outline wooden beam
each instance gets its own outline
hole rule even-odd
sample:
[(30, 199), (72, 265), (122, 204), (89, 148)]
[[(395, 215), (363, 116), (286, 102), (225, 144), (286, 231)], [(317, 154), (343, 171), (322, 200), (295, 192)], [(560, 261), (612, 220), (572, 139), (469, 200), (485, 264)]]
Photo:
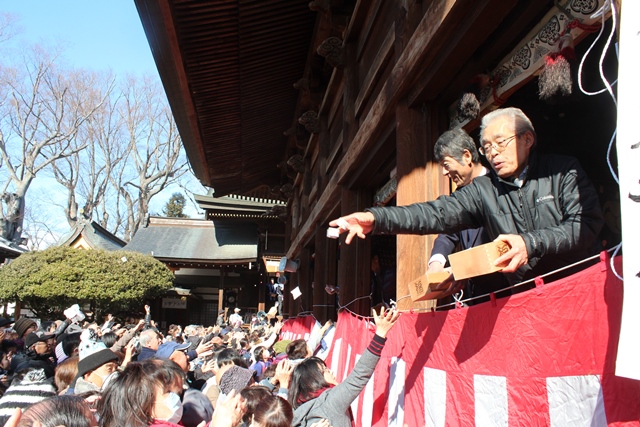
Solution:
[[(435, 99), (468, 60), (495, 30), (517, 4), (518, 0), (485, 0), (476, 2), (473, 8), (468, 8), (468, 15), (461, 19), (458, 26), (451, 26), (449, 33), (445, 35), (447, 42), (440, 45), (438, 49), (430, 50), (433, 57), (432, 65), (427, 68), (409, 95), (409, 104), (413, 105)], [(484, 69), (476, 69), (475, 74), (481, 73)], [(508, 43), (512, 44), (514, 40), (509, 38)], [(486, 59), (495, 61), (495, 57)]]
[[(162, 57), (158, 54), (153, 56), (160, 74), (166, 76), (162, 81), (177, 124), (191, 165), (195, 173), (204, 185), (212, 186), (210, 171), (208, 167), (195, 106), (192, 99), (181, 51), (179, 46), (170, 4), (168, 0), (134, 0), (152, 50), (158, 52), (170, 52), (169, 57)], [(181, 108), (173, 108), (180, 103)]]
[(328, 220), (327, 216), (340, 198), (340, 185), (349, 175), (354, 166), (358, 164), (367, 151), (382, 131), (382, 125), (394, 116), (395, 111), (394, 107), (400, 98), (408, 92), (414, 79), (421, 70), (418, 66), (432, 46), (431, 43), (439, 31), (443, 31), (441, 25), (452, 11), (454, 6), (459, 5), (458, 9), (466, 7), (467, 0), (434, 0), (402, 53), (367, 115), (362, 122), (353, 140), (348, 145), (348, 149), (340, 162), (318, 201), (305, 222), (300, 228), (287, 253), (287, 257), (294, 257), (301, 249), (303, 242), (307, 241), (314, 232), (315, 226)]
[[(430, 92), (433, 86), (444, 88), (440, 99), (444, 99), (445, 103), (450, 103), (457, 99), (472, 77), (491, 68), (495, 64), (496, 58), (509, 48), (521, 34), (523, 29), (530, 25), (532, 17), (538, 16), (541, 12), (547, 9), (548, 5), (544, 2), (528, 2), (521, 7), (514, 8), (497, 29), (474, 29), (474, 39), (463, 41), (475, 45), (486, 37), (485, 43), (468, 58), (463, 58), (463, 54), (457, 53), (457, 57), (465, 59), (462, 66), (450, 67), (452, 72), (441, 75), (434, 75), (430, 73), (422, 77), (415, 85), (409, 96), (409, 105), (416, 106), (434, 97)], [(493, 16), (489, 16), (490, 24), (499, 25), (493, 21)], [(440, 70), (441, 66), (437, 66), (436, 69)], [(459, 60), (454, 57), (454, 61)]]

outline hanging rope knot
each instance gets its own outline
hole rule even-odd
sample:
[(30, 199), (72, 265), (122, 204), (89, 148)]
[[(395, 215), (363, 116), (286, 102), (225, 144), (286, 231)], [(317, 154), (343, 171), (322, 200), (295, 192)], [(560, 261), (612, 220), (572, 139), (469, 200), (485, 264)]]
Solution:
[(568, 22), (564, 30), (560, 34), (560, 36), (563, 36), (572, 30), (576, 28), (588, 32), (595, 32), (599, 31), (601, 27), (601, 23), (597, 22), (593, 24), (583, 24), (579, 19), (575, 19)]
[(501, 98), (497, 93), (497, 88), (499, 81), (500, 80), (498, 76), (492, 76), (490, 82), (492, 90), (492, 94), (494, 99), (494, 104), (498, 107), (502, 106), (506, 101), (506, 99)]

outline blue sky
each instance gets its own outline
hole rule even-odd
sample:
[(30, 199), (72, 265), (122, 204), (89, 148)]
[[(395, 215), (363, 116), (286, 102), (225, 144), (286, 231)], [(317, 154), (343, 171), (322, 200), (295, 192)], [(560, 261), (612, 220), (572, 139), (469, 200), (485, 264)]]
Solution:
[(130, 73), (135, 74), (152, 74), (157, 76), (157, 70), (133, 0), (1, 0), (0, 11), (16, 15), (20, 29), (19, 38), (32, 42), (61, 43), (64, 47), (64, 56), (72, 66), (100, 70), (112, 69), (118, 75)]

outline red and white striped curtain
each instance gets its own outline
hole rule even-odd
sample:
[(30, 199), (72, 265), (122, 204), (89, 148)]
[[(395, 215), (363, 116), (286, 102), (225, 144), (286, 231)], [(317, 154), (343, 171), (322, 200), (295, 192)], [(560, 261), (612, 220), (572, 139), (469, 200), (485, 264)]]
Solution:
[(320, 328), (320, 325), (313, 315), (306, 315), (286, 320), (281, 331), (279, 336), (280, 340), (292, 340), (303, 339), (308, 340), (314, 330)]
[[(352, 407), (357, 426), (558, 426), (603, 426), (640, 425), (640, 381), (613, 376), (620, 326), (622, 299), (622, 283), (610, 271), (605, 261), (574, 275), (554, 283), (542, 284), (527, 292), (471, 307), (432, 313), (404, 313), (390, 333), (380, 361), (372, 379)], [(339, 380), (345, 378), (364, 351), (374, 332), (373, 323), (344, 312), (339, 315), (336, 333), (327, 363)]]

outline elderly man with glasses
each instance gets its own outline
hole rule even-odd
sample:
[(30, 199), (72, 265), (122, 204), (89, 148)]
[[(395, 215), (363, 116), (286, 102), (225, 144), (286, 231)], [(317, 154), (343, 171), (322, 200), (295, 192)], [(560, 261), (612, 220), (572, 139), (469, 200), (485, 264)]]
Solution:
[(347, 245), (356, 236), (364, 238), (367, 233), (414, 234), (452, 233), (461, 230), (483, 226), (491, 239), (508, 243), (512, 249), (496, 260), (496, 265), (507, 265), (503, 270), (512, 284), (571, 264), (590, 255), (594, 252), (598, 235), (604, 223), (596, 191), (576, 159), (571, 157), (556, 155), (537, 155), (536, 150), (536, 133), (529, 119), (519, 108), (497, 109), (483, 117), (480, 132), (481, 136), (480, 153), (484, 155), (493, 169), (493, 174), (476, 178), (470, 183), (452, 194), (433, 201), (406, 206), (373, 208), (331, 221), (330, 226), (340, 227), (340, 232), (348, 232)]

